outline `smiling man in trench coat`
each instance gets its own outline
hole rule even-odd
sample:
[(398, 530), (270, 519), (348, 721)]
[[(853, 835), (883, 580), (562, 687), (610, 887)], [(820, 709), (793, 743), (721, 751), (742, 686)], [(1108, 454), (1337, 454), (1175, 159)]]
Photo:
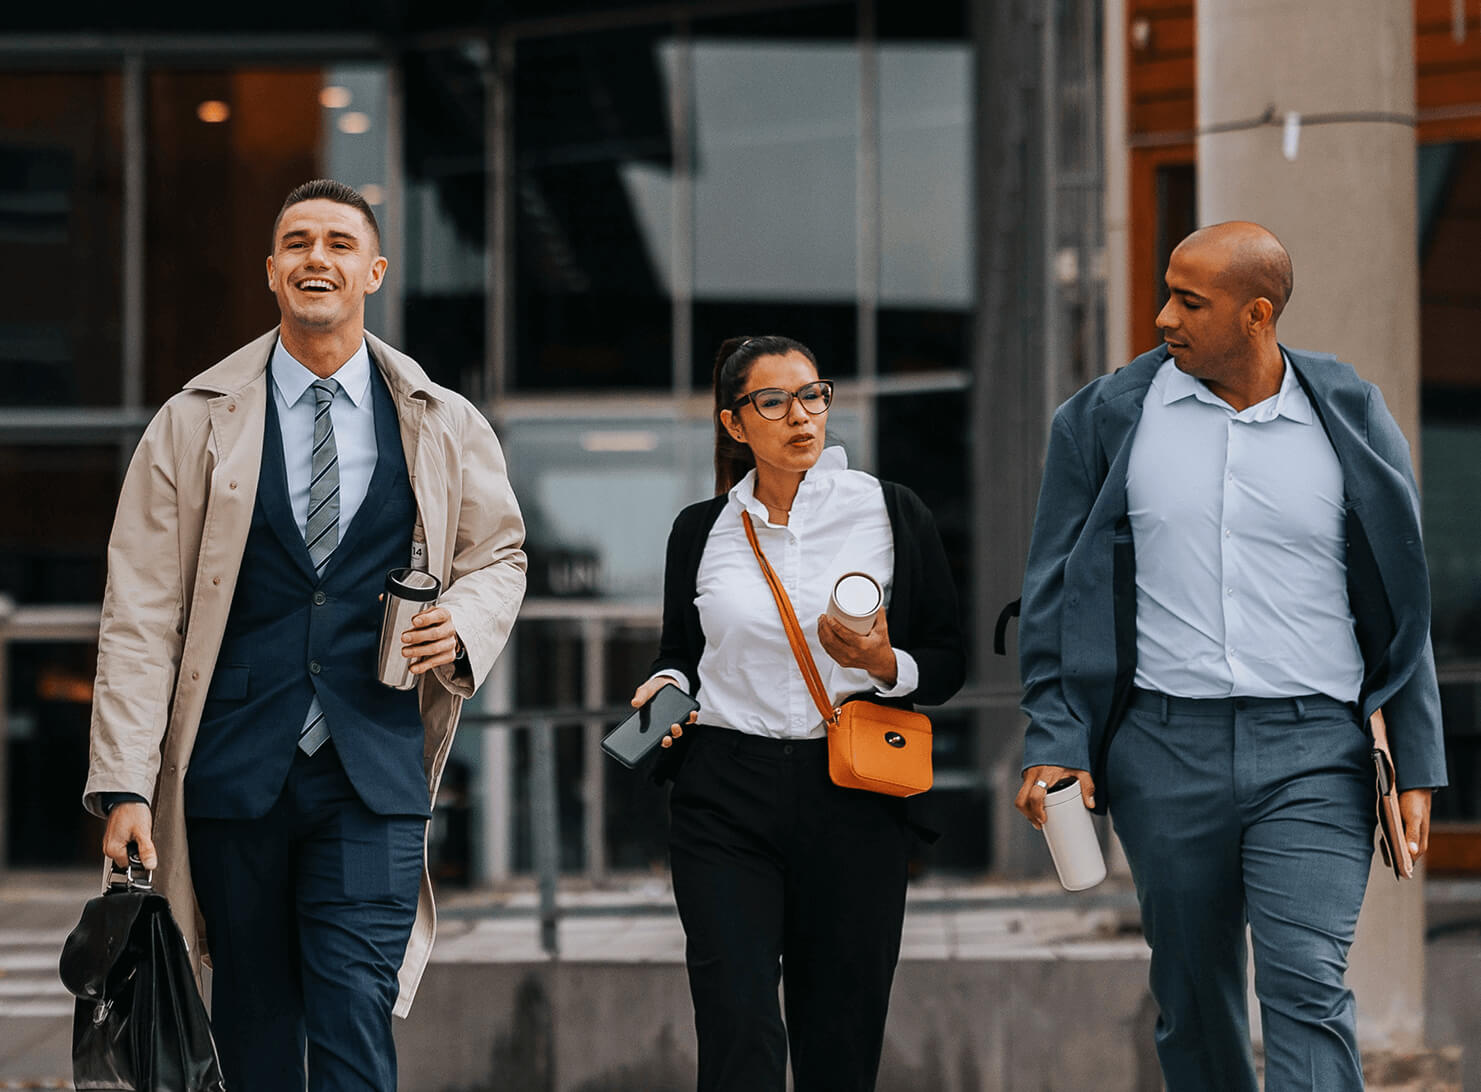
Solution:
[[(434, 936), (433, 903), (424, 861), (428, 818), (464, 699), (484, 680), (507, 638), (525, 590), (524, 527), (494, 432), (463, 397), (432, 382), (416, 362), (364, 331), (364, 297), (379, 289), (386, 267), (372, 210), (354, 189), (320, 179), (290, 193), (274, 225), (267, 280), (279, 303), (282, 324), (189, 381), (151, 421), (127, 471), (109, 547), (85, 807), (108, 820), (103, 850), (121, 864), (134, 840), (199, 959), (214, 966), (212, 1014), (228, 1086), (236, 1092), (318, 1089), (395, 1090), (396, 1068), (390, 1017), (408, 1012)], [(402, 693), (375, 678), (380, 594), (389, 568), (422, 567), (441, 580), (442, 595), (402, 636), (417, 685)]]

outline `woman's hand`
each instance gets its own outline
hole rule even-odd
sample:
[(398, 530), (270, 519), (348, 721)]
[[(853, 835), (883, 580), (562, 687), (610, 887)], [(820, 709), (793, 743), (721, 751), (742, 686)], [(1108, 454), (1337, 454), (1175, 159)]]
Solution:
[[(666, 685), (674, 684), (674, 679), (666, 675), (657, 675), (644, 682), (636, 690), (630, 704), (636, 709), (646, 704)], [(669, 734), (661, 740), (660, 747), (671, 748), (675, 739), (682, 737), (684, 728), (676, 723), (670, 726)], [(698, 721), (698, 709), (688, 716), (687, 723), (692, 724)]]
[(872, 629), (866, 634), (860, 634), (825, 615), (820, 615), (818, 621), (818, 635), (825, 652), (842, 667), (863, 668), (875, 679), (886, 684), (885, 689), (895, 687), (897, 679), (897, 668), (895, 654), (889, 639), (885, 608), (881, 607), (876, 613)]

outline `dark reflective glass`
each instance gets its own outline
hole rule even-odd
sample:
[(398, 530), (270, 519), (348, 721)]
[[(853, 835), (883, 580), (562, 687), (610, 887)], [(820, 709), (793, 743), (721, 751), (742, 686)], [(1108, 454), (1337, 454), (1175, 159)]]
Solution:
[(0, 365), (11, 379), (0, 391), (0, 404), (8, 406), (117, 406), (121, 391), (121, 262), (123, 231), (121, 79), (116, 73), (62, 72), (23, 72), (0, 74), (0, 264), (9, 272), (0, 302)]

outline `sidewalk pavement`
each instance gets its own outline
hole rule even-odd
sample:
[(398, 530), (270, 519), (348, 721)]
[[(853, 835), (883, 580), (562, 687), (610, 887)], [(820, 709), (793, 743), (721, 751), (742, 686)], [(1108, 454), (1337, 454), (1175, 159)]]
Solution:
[[(411, 1019), (397, 1026), (404, 1091), (573, 1090), (580, 1092), (661, 1092), (692, 1087), (693, 1047), (683, 963), (683, 938), (666, 878), (629, 878), (602, 889), (561, 889), (557, 958), (542, 950), (536, 897), (532, 890), (442, 892), (438, 944)], [(1114, 881), (1071, 897), (1053, 885), (932, 880), (912, 887), (880, 1089), (1015, 1090), (1020, 1065), (1068, 1037), (1074, 1041), (1057, 1076), (1033, 1087), (1159, 1088), (1150, 1037), (1155, 1012), (1145, 991), (1147, 949), (1139, 934), (1134, 894)], [(56, 957), (85, 900), (97, 890), (97, 872), (9, 873), (0, 879), (0, 1088), (68, 1088), (71, 1001), (57, 978)], [(1481, 882), (1430, 880), (1426, 886), (1429, 915), (1427, 1025), (1432, 1042), (1471, 1045), (1481, 1040)], [(1481, 1087), (1481, 1051), (1468, 1051), (1466, 1087)]]

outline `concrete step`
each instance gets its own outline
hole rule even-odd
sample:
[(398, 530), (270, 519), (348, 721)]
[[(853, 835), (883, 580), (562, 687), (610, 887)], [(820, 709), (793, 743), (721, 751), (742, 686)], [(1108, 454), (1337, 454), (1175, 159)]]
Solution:
[(0, 1017), (4, 1046), (0, 1050), (0, 1090), (70, 1088), (71, 1057), (70, 1046), (74, 1000), (61, 983), (57, 968), (61, 947), (71, 927), (0, 929)]

